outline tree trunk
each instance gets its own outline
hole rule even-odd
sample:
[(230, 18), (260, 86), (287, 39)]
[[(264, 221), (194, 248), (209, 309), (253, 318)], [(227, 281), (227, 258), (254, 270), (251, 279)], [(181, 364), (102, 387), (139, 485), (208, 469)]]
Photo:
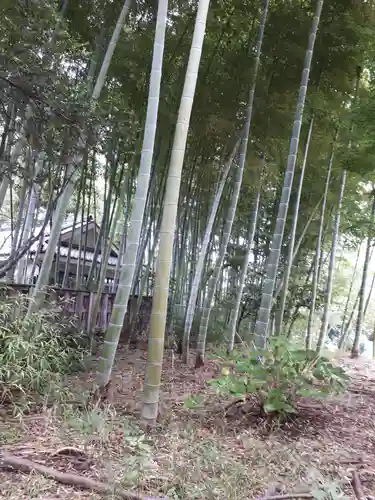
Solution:
[[(23, 232), (21, 240), (21, 246), (26, 245), (31, 235), (35, 214), (36, 206), (39, 198), (40, 186), (33, 182), (30, 193), (28, 204)], [(24, 257), (19, 260), (17, 266), (15, 275), (16, 277), (16, 283), (25, 283), (26, 279), (26, 271), (27, 267), (28, 253)], [(42, 152), (37, 160), (34, 175), (34, 179), (41, 170), (44, 162), (45, 157)]]
[(94, 306), (93, 307), (92, 317), (89, 318), (88, 333), (90, 334), (91, 344), (91, 351), (93, 353), (95, 332), (101, 301), (107, 273), (108, 263), (114, 240), (117, 224), (123, 209), (127, 184), (127, 179), (123, 178), (118, 199), (110, 229), (107, 233), (107, 237), (105, 239), (105, 243), (103, 244), (104, 252), (102, 252), (102, 261), (99, 276)]
[(320, 354), (325, 342), (328, 324), (328, 315), (331, 302), (332, 291), (335, 268), (336, 248), (338, 243), (342, 202), (345, 188), (346, 178), (346, 170), (343, 170), (339, 194), (338, 204), (335, 221), (335, 225), (332, 239), (332, 243), (330, 259), (328, 276), (326, 290), (326, 297), (325, 299), (323, 315), (320, 333), (318, 340), (316, 351)]
[(342, 337), (344, 332), (346, 319), (352, 292), (355, 279), (356, 278), (358, 263), (360, 255), (361, 245), (359, 245), (358, 248), (355, 264), (352, 276), (350, 283), (348, 292), (347, 299), (344, 310), (342, 319), (340, 337)]
[(283, 279), (283, 283), (278, 310), (275, 315), (275, 329), (276, 335), (280, 335), (283, 322), (286, 301), (288, 290), (290, 276), (292, 267), (296, 233), (299, 213), (299, 209), (302, 190), (305, 171), (314, 121), (313, 117), (310, 121), (310, 123), (305, 148), (304, 156), (301, 168), (300, 176), (297, 193), (297, 196), (294, 209), (288, 252)]
[(229, 335), (228, 352), (233, 352), (235, 337), (238, 325), (238, 319), (242, 296), (245, 284), (251, 254), (253, 247), (253, 242), (257, 223), (260, 199), (261, 191), (261, 180), (255, 198), (247, 240), (247, 250), (241, 267), (240, 280), (238, 285), (234, 307), (232, 314), (230, 327), (229, 328)]
[(338, 345), (338, 350), (343, 349), (348, 334), (351, 326), (355, 311), (357, 307), (359, 300), (360, 290), (357, 294), (357, 295), (352, 308), (351, 313), (342, 332)]
[(263, 283), (261, 301), (256, 326), (256, 335), (255, 342), (258, 347), (264, 348), (266, 344), (268, 328), (270, 319), (274, 290), (286, 220), (293, 180), (300, 135), (300, 132), (306, 96), (312, 57), (322, 9), (323, 5), (323, 0), (318, 0), (309, 38), (308, 46), (305, 57), (304, 68), (302, 74), (301, 82), (290, 144), (287, 166), (284, 179), (284, 183), (278, 211), (277, 219), (269, 256), (267, 260), (266, 271), (266, 276)]
[(207, 224), (198, 260), (190, 293), (185, 319), (183, 342), (184, 361), (187, 362), (188, 357), (190, 334), (193, 321), (198, 294), (199, 287), (201, 280), (205, 261), (213, 227), (224, 188), (230, 169), (232, 165), (240, 143), (240, 140), (238, 140), (225, 166), (220, 183), (218, 185)]
[(305, 341), (306, 349), (311, 349), (312, 341), (312, 330), (316, 301), (319, 277), (319, 271), (320, 267), (319, 264), (321, 255), (322, 241), (327, 198), (331, 174), (334, 155), (334, 150), (332, 150), (331, 156), (330, 156), (323, 197), (321, 209), (319, 229), (317, 238), (314, 262), (314, 270), (312, 284), (311, 299), (306, 336)]
[[(297, 242), (294, 246), (294, 249), (291, 261), (292, 261), (292, 267), (297, 256), (302, 243), (306, 235), (311, 223), (312, 222), (319, 207), (323, 200), (324, 194), (313, 209), (301, 233)], [(284, 276), (281, 281), (276, 290), (274, 300), (276, 300), (280, 294), (283, 288), (284, 282)]]
[(155, 282), (155, 288), (153, 298), (147, 363), (144, 387), (144, 397), (141, 418), (148, 425), (154, 425), (157, 419), (164, 346), (165, 329), (169, 289), (169, 281), (171, 268), (174, 236), (182, 170), (187, 140), (190, 119), (196, 86), (202, 51), (210, 0), (199, 0), (193, 37), (177, 121), (173, 143), (164, 204), (160, 235), (160, 240)]
[(110, 379), (115, 356), (128, 305), (134, 274), (143, 220), (152, 164), (157, 122), (163, 61), (168, 5), (168, 0), (159, 0), (154, 42), (154, 46), (150, 78), (148, 102), (142, 150), (136, 190), (133, 204), (125, 254), (120, 270), (120, 276), (110, 321), (104, 340), (103, 351), (99, 363), (97, 375), (97, 383), (103, 389)]
[[(251, 126), (253, 111), (253, 106), (256, 87), (265, 27), (268, 12), (269, 0), (265, 0), (259, 26), (254, 67), (249, 93), (246, 117), (246, 121), (244, 125), (243, 134), (240, 146), (240, 154), (231, 204), (226, 223), (220, 248), (220, 253), (216, 263), (214, 272), (209, 281), (207, 295), (203, 308), (199, 331), (197, 348), (196, 367), (201, 367), (204, 363), (204, 357), (208, 324), (212, 308), (214, 296), (227, 249), (240, 193), (247, 153), (248, 143), (250, 135)], [(184, 346), (186, 350), (188, 346)]]
[(362, 331), (363, 322), (364, 318), (365, 304), (365, 297), (367, 280), (368, 272), (370, 261), (370, 253), (373, 237), (374, 230), (373, 229), (375, 218), (375, 192), (373, 195), (372, 211), (367, 241), (361, 284), (359, 295), (359, 299), (358, 314), (357, 318), (355, 336), (351, 353), (351, 357), (355, 358), (359, 356), (359, 344)]

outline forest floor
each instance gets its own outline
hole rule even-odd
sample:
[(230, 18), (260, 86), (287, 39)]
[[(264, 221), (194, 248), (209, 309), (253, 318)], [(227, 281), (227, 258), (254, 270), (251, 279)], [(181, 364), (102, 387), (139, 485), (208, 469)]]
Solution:
[[(207, 382), (221, 371), (218, 362), (210, 360), (203, 369), (196, 371), (167, 354), (163, 374), (163, 393), (160, 423), (147, 437), (136, 424), (140, 405), (145, 362), (140, 351), (119, 355), (115, 372), (116, 388), (114, 405), (110, 409), (79, 411), (73, 405), (46, 409), (17, 421), (4, 418), (0, 425), (0, 443), (2, 451), (65, 472), (77, 474), (111, 484), (140, 494), (171, 499), (240, 500), (255, 498), (282, 498), (292, 493), (294, 498), (367, 498), (375, 496), (375, 361), (340, 359), (339, 363), (345, 365), (352, 378), (351, 386), (345, 394), (325, 401), (301, 401), (298, 415), (293, 422), (268, 432), (263, 424), (251, 422), (243, 415), (224, 416), (224, 402), (219, 400)], [(61, 484), (36, 472), (30, 473), (16, 472), (3, 467), (0, 471), (0, 498), (11, 500), (31, 499), (48, 500), (122, 498), (116, 494), (96, 493)], [(81, 394), (90, 387), (94, 376), (93, 372), (70, 380), (75, 392)], [(203, 393), (208, 400), (202, 408), (187, 409), (184, 402), (187, 398)], [(354, 474), (357, 491), (350, 485)], [(363, 492), (358, 492), (358, 478)]]

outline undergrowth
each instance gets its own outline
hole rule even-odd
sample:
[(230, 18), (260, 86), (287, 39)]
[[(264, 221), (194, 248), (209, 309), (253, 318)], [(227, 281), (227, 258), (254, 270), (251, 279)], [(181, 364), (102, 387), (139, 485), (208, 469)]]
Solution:
[(315, 351), (298, 348), (281, 338), (273, 340), (268, 348), (253, 352), (237, 351), (230, 354), (217, 354), (226, 365), (223, 369), (222, 376), (210, 382), (221, 393), (230, 394), (244, 400), (248, 399), (251, 394), (256, 395), (261, 413), (281, 420), (296, 412), (297, 397), (326, 398), (329, 394), (344, 392), (349, 379), (342, 367), (335, 366), (328, 358), (318, 355)]
[(64, 376), (68, 374), (83, 368), (83, 362), (86, 351), (80, 334), (76, 332), (71, 321), (63, 318), (61, 304), (52, 304), (49, 308), (36, 312), (29, 316), (25, 315), (30, 298), (26, 297), (7, 298), (0, 302), (0, 403), (10, 403), (14, 408), (25, 409), (31, 405), (49, 398), (59, 400), (66, 394), (66, 390), (63, 386)]

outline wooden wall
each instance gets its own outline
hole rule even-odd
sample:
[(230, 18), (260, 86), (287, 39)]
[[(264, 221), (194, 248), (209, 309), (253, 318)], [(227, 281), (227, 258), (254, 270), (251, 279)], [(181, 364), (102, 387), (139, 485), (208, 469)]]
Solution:
[[(59, 304), (63, 314), (77, 317), (77, 329), (88, 331), (90, 325), (96, 298), (96, 292), (89, 292), (85, 290), (78, 290), (67, 288), (48, 287), (46, 294), (46, 306), (54, 304)], [(136, 295), (129, 299), (128, 306), (128, 311), (125, 318), (122, 336), (128, 338), (130, 335), (135, 338), (147, 332), (150, 319), (152, 304), (152, 297), (142, 297), (141, 302), (139, 316), (130, 325), (129, 311), (134, 315), (138, 298)], [(112, 310), (115, 294), (106, 292), (102, 294), (100, 306), (95, 328), (99, 332), (105, 332), (109, 322)], [(15, 296), (19, 294), (25, 295), (29, 295), (33, 287), (32, 285), (0, 283), (0, 288), (3, 289), (7, 296)]]

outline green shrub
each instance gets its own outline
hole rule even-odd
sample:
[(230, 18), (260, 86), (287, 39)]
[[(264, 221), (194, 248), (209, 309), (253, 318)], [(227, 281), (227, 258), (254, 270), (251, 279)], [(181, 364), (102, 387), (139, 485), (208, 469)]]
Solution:
[(289, 414), (296, 413), (296, 400), (297, 396), (318, 397), (325, 397), (330, 394), (344, 391), (349, 380), (343, 369), (332, 364), (328, 358), (317, 355), (315, 351), (295, 348), (281, 338), (272, 341), (270, 348), (253, 353), (235, 352), (225, 358), (230, 368), (228, 376), (226, 370), (221, 378), (211, 381), (213, 385), (217, 386), (218, 391), (228, 393), (246, 399), (251, 394), (257, 394), (261, 410), (265, 414), (270, 414), (279, 418), (284, 418)]
[(54, 397), (61, 394), (63, 375), (82, 368), (85, 351), (80, 334), (75, 332), (71, 321), (63, 317), (61, 307), (55, 303), (49, 308), (33, 314), (25, 319), (25, 312), (29, 298), (23, 297), (4, 299), (0, 304), (0, 402), (18, 402), (22, 399), (28, 403), (43, 396), (50, 395)]

